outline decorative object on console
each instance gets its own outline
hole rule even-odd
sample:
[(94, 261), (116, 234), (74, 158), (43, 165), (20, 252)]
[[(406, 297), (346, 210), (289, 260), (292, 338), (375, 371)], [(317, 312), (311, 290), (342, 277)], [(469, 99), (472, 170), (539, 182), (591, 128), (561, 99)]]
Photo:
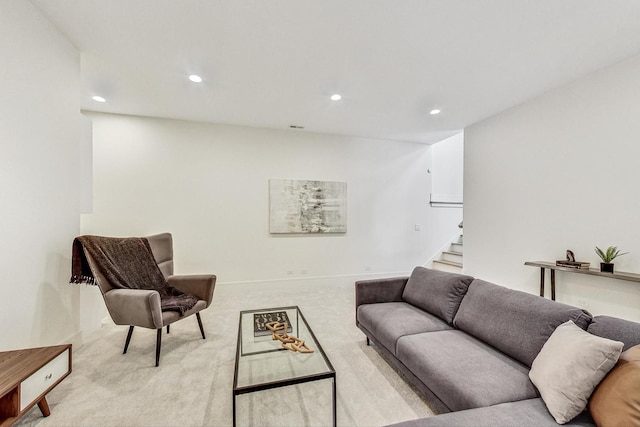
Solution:
[(347, 222), (346, 198), (347, 184), (343, 182), (337, 182), (283, 179), (270, 179), (269, 184), (270, 224), (269, 230), (271, 234), (318, 233), (345, 233)]
[(629, 252), (621, 253), (620, 254), (620, 250), (615, 246), (610, 246), (604, 251), (596, 246), (595, 251), (597, 255), (604, 261), (600, 264), (601, 268), (601, 272), (614, 273), (614, 265), (612, 261), (619, 256), (627, 254)]
[(557, 260), (555, 265), (559, 266), (571, 268), (589, 268), (590, 264), (589, 262), (576, 261), (574, 253), (570, 250), (566, 250), (566, 260)]

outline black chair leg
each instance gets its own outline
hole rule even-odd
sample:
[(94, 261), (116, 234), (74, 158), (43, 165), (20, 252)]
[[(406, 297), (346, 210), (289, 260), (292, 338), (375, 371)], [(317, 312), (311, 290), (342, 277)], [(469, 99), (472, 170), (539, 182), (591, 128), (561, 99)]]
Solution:
[(202, 336), (203, 339), (206, 339), (205, 334), (202, 323), (200, 313), (196, 313), (196, 316), (198, 323)]
[(158, 328), (157, 331), (156, 353), (156, 365), (154, 366), (158, 367), (159, 366), (159, 362), (161, 346), (162, 328)]
[(167, 334), (171, 333), (170, 332), (170, 325), (167, 325)]
[(126, 340), (124, 349), (123, 354), (126, 354), (131, 338), (134, 327), (135, 326), (130, 326), (129, 329)]

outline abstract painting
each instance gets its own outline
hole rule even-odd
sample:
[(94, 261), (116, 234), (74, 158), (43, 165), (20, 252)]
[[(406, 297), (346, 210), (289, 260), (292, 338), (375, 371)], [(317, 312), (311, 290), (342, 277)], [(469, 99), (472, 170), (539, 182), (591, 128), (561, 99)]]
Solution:
[(343, 182), (279, 179), (270, 179), (269, 184), (270, 218), (270, 233), (276, 234), (283, 233), (289, 234), (296, 233), (346, 233), (346, 188), (347, 184)]

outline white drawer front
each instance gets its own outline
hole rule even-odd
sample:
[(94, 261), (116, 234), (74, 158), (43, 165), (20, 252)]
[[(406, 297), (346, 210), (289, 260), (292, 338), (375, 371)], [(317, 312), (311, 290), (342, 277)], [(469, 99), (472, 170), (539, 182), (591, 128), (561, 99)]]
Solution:
[(66, 373), (69, 369), (69, 350), (67, 349), (21, 383), (21, 399), (20, 408), (21, 412), (25, 408)]

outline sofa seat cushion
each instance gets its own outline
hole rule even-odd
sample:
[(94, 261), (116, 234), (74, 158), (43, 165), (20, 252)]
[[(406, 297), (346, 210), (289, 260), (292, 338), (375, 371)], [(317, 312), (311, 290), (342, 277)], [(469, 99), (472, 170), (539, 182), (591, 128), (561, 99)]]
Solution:
[(192, 308), (185, 312), (182, 317), (178, 312), (172, 311), (168, 311), (162, 312), (163, 325), (168, 325), (199, 312), (207, 307), (207, 302), (203, 300), (199, 300)]
[[(559, 427), (548, 411), (542, 399), (537, 398), (514, 402), (504, 403), (492, 406), (449, 413), (395, 424), (391, 427), (515, 427)], [(564, 426), (596, 427), (595, 423), (588, 412), (584, 412)]]
[(529, 368), (505, 355), (492, 347), (459, 330), (449, 330), (415, 335), (406, 335), (397, 340), (397, 358), (419, 379), (452, 411), (456, 411), (539, 397), (538, 393), (528, 377)]
[(454, 324), (457, 328), (468, 333), (530, 367), (546, 341), (559, 325), (570, 320), (585, 331), (592, 317), (589, 313), (581, 309), (553, 301), (531, 294), (507, 288), (476, 279), (472, 283), (455, 317)]
[(452, 327), (437, 317), (421, 310), (405, 302), (393, 302), (389, 303), (381, 303), (360, 305), (357, 310), (357, 316), (359, 324), (366, 330), (370, 332), (375, 338), (379, 342), (390, 352), (395, 355), (396, 353), (396, 341), (402, 336), (424, 332), (445, 330), (452, 329)]
[(438, 317), (451, 324), (472, 280), (473, 282), (473, 277), (459, 274), (428, 269), (423, 267), (416, 267), (413, 271), (406, 285), (402, 296), (404, 300)]

